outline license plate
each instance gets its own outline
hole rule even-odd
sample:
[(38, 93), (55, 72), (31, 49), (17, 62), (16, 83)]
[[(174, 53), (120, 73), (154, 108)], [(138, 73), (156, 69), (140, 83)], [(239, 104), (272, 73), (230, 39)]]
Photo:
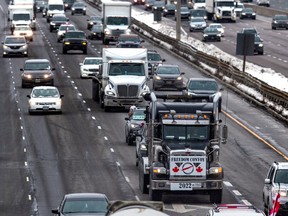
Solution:
[(167, 84), (172, 84), (174, 82), (170, 81), (166, 81)]
[(49, 110), (49, 106), (43, 106), (42, 109), (45, 110)]
[(39, 79), (35, 79), (35, 83), (40, 83), (41, 80)]
[(192, 188), (199, 188), (201, 187), (201, 183), (186, 183), (182, 182), (184, 183), (171, 183), (170, 187), (171, 191), (190, 191), (194, 189)]

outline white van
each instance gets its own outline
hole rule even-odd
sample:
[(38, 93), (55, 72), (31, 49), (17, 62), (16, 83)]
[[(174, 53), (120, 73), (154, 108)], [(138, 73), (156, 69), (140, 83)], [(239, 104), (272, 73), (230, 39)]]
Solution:
[(62, 0), (50, 0), (48, 1), (46, 17), (48, 23), (49, 23), (51, 19), (54, 14), (62, 14), (66, 13), (64, 11), (64, 4)]

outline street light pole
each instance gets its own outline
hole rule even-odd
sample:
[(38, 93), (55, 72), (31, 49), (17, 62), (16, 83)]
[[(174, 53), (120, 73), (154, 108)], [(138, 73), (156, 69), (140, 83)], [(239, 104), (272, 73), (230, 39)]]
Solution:
[(177, 0), (176, 3), (177, 1), (176, 10), (177, 10), (176, 15), (176, 40), (179, 40), (180, 42), (181, 38), (181, 12), (180, 14), (181, 6), (181, 0)]

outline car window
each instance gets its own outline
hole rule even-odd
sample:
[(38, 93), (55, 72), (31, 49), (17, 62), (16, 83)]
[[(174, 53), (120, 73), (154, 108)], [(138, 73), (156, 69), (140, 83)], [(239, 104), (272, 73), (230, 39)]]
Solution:
[(275, 174), (274, 182), (277, 183), (286, 183), (287, 185), (288, 181), (288, 170), (284, 169), (278, 169)]
[(75, 26), (61, 26), (60, 25), (59, 30), (63, 31), (61, 30), (65, 31), (63, 30), (67, 31), (65, 30), (71, 30), (69, 31), (74, 30), (75, 30)]
[(16, 44), (20, 44), (21, 42), (21, 44), (26, 43), (26, 39), (23, 37), (18, 37), (20, 38), (16, 37), (18, 38), (14, 37), (16, 38), (6, 38), (5, 40), (5, 44), (12, 44), (12, 43)]
[(92, 30), (102, 30), (103, 27), (100, 25), (93, 25)]
[(32, 96), (33, 98), (46, 97), (59, 97), (59, 93), (58, 90), (54, 89), (35, 89), (34, 91), (33, 89)]
[(50, 65), (47, 61), (47, 63), (43, 62), (45, 63), (25, 63), (24, 68), (24, 70), (46, 70), (50, 69)]
[(188, 85), (188, 89), (191, 90), (204, 90), (215, 91), (215, 93), (218, 89), (218, 86), (216, 82), (212, 81), (203, 81), (197, 80), (199, 81), (190, 81)]
[(96, 65), (101, 64), (102, 64), (102, 60), (100, 59), (85, 59), (84, 62), (85, 65), (91, 65), (98, 64)]
[(122, 37), (120, 36), (118, 40), (122, 42), (128, 41), (135, 42), (140, 42), (140, 38), (138, 37), (128, 36), (124, 37), (126, 36)]
[(65, 34), (65, 38), (86, 38), (84, 33), (82, 32), (68, 32)]
[(148, 53), (148, 60), (157, 61), (161, 61), (161, 56), (159, 54), (155, 53)]
[(107, 212), (107, 208), (108, 204), (106, 200), (102, 199), (91, 199), (87, 200), (79, 199), (75, 199), (71, 200), (66, 200), (65, 204), (64, 202), (63, 213), (99, 213), (103, 212), (103, 213)]
[(157, 70), (157, 74), (180, 74), (179, 68), (177, 67), (159, 67)]

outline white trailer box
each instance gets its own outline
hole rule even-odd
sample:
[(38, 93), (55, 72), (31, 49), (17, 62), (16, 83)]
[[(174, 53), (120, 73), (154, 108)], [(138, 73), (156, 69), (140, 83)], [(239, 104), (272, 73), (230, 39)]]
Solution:
[(10, 5), (33, 5), (34, 4), (34, 0), (12, 0), (11, 2), (10, 0)]
[(8, 12), (8, 19), (10, 22), (10, 26), (11, 30), (17, 25), (28, 25), (32, 28), (30, 29), (36, 30), (36, 21), (34, 16), (33, 5), (9, 5)]
[(117, 41), (119, 35), (125, 33), (130, 33), (131, 16), (131, 12), (132, 4), (129, 2), (124, 2), (116, 1), (114, 2), (106, 2), (102, 4), (102, 8), (103, 26), (104, 32), (103, 43), (107, 45), (108, 45), (110, 41)]

